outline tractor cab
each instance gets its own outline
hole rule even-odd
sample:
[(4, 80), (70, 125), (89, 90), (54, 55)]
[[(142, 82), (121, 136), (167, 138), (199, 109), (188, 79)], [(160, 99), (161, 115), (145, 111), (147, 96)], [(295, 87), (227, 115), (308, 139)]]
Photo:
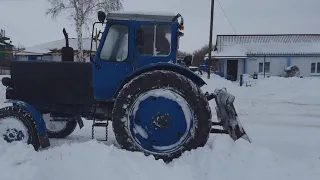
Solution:
[[(92, 61), (98, 63), (102, 61), (115, 62), (125, 62), (134, 64), (133, 68), (137, 68), (151, 63), (166, 62), (175, 62), (179, 39), (183, 34), (180, 30), (184, 29), (182, 16), (179, 14), (147, 14), (136, 12), (137, 13), (117, 12), (111, 12), (106, 15), (101, 11), (99, 11), (98, 16), (99, 22), (95, 22), (93, 26), (100, 23), (106, 26), (101, 38), (99, 47), (96, 52), (97, 56)], [(179, 17), (181, 17), (181, 23), (177, 22)], [(92, 33), (92, 41), (95, 39)]]
[[(99, 10), (98, 15), (99, 22), (94, 23), (93, 28), (93, 33), (96, 24), (101, 24), (106, 25), (100, 39), (99, 45), (92, 60), (93, 66), (93, 86), (95, 90), (95, 98), (104, 100), (112, 97), (112, 95), (116, 90), (121, 80), (134, 71), (143, 68), (152, 64), (165, 63), (176, 63), (176, 59), (179, 39), (184, 34), (180, 31), (184, 29), (182, 16), (179, 14), (148, 14), (136, 12), (123, 12), (119, 11), (115, 12), (109, 12), (107, 15), (103, 12)], [(92, 32), (92, 42), (95, 38)], [(105, 83), (104, 79), (108, 79), (108, 83)], [(181, 18), (180, 22), (177, 21)]]

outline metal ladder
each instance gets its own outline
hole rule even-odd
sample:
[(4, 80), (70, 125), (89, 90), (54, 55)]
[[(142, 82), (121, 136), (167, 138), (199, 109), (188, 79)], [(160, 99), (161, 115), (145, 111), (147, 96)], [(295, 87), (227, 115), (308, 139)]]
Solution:
[(108, 121), (104, 122), (100, 121), (97, 122), (97, 120), (93, 120), (92, 129), (92, 139), (95, 139), (94, 134), (95, 134), (94, 129), (95, 131), (95, 127), (104, 127), (105, 129), (105, 140), (100, 140), (96, 139), (99, 141), (107, 141), (108, 139)]

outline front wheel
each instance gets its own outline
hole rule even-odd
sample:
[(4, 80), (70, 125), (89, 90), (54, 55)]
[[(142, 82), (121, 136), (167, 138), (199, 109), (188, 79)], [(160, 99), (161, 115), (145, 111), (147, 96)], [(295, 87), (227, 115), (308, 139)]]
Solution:
[(49, 138), (64, 138), (72, 134), (77, 126), (77, 122), (76, 118), (80, 118), (81, 117), (76, 117), (68, 119), (64, 121), (54, 121), (50, 114), (43, 114), (42, 117), (45, 122), (47, 131), (47, 134)]
[(28, 144), (32, 144), (36, 151), (40, 148), (40, 144), (38, 139), (36, 127), (35, 122), (31, 115), (18, 107), (14, 106), (10, 106), (0, 109), (0, 138), (3, 138), (3, 140), (9, 143), (16, 142), (14, 141), (19, 141)]
[(157, 159), (162, 159), (166, 161), (170, 161), (175, 158), (179, 157), (184, 151), (190, 150), (204, 145), (208, 139), (211, 127), (211, 115), (208, 103), (204, 95), (201, 91), (198, 86), (184, 76), (174, 72), (157, 70), (145, 73), (136, 77), (124, 86), (124, 88), (120, 91), (115, 103), (113, 111), (113, 126), (118, 144), (124, 149), (143, 152), (147, 155), (153, 155)]

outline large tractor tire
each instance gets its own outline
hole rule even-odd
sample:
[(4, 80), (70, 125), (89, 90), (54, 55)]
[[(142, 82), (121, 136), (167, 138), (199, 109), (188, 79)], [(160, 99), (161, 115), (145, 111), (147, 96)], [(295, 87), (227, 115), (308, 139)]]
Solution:
[(34, 120), (31, 115), (20, 108), (14, 106), (10, 106), (0, 109), (0, 138), (3, 138), (6, 142), (10, 143), (15, 141), (19, 141), (24, 142), (24, 143), (33, 145), (36, 151), (40, 148), (40, 144), (38, 139), (35, 121)]
[(147, 72), (136, 77), (126, 84), (119, 93), (114, 105), (113, 112), (113, 127), (117, 142), (121, 148), (132, 151), (140, 151), (147, 155), (152, 155), (157, 159), (162, 159), (167, 162), (180, 156), (183, 152), (197, 148), (206, 144), (211, 128), (211, 110), (205, 96), (197, 85), (183, 75), (174, 72), (162, 70), (155, 70), (157, 71)]
[(47, 136), (50, 138), (65, 138), (74, 132), (74, 131), (77, 126), (77, 120), (74, 118), (81, 118), (79, 117), (70, 118), (68, 121), (52, 121), (52, 116), (51, 118), (49, 114), (43, 114), (42, 117), (44, 119), (46, 126), (47, 132)]

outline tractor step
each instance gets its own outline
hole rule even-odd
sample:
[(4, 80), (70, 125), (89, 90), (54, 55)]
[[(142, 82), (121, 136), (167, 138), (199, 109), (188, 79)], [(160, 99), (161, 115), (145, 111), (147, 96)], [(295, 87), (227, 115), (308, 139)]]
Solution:
[(220, 122), (212, 122), (212, 126), (221, 126), (224, 125)]
[(108, 127), (108, 123), (93, 123), (93, 125), (91, 126), (98, 127)]
[(212, 128), (211, 127), (210, 133), (221, 134), (229, 134), (227, 130), (218, 129)]
[(96, 122), (94, 119), (92, 126), (92, 139), (95, 139), (95, 127), (104, 127), (105, 129), (105, 138), (104, 140), (100, 140), (96, 139), (99, 141), (107, 141), (108, 139), (108, 121), (104, 122)]

